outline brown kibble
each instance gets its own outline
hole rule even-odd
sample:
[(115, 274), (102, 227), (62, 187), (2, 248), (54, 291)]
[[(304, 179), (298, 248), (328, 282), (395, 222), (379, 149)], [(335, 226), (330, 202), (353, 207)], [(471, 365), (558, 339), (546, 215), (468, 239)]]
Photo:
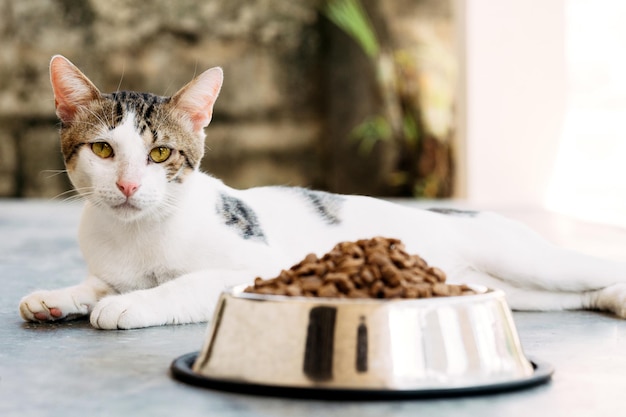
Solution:
[(301, 296), (303, 292), (301, 287), (297, 284), (293, 284), (286, 287), (285, 291), (287, 296)]
[(369, 292), (371, 297), (376, 298), (380, 298), (384, 295), (383, 290), (385, 287), (384, 283), (382, 281), (378, 280), (373, 283), (370, 287), (370, 291)]
[(305, 263), (293, 271), (296, 275), (300, 276), (307, 275), (312, 275), (316, 274), (317, 269), (318, 269), (316, 264), (307, 264)]
[(439, 283), (438, 277), (432, 274), (427, 274), (426, 272), (423, 276), (424, 281), (433, 285)]
[(320, 297), (334, 297), (338, 296), (339, 292), (336, 286), (332, 283), (326, 283), (317, 290), (317, 295)]
[(404, 281), (408, 284), (419, 283), (424, 282), (423, 278), (420, 274), (416, 272), (411, 269), (406, 269), (398, 271), (401, 273), (401, 274)]
[(272, 284), (272, 280), (264, 280), (260, 277), (256, 277), (254, 281), (254, 287), (257, 288), (265, 286), (270, 285)]
[(446, 276), (444, 272), (438, 268), (434, 267), (430, 267), (427, 271), (430, 275), (435, 277), (436, 278), (438, 282), (442, 283), (446, 280)]
[(340, 281), (335, 284), (343, 294), (346, 294), (356, 288), (356, 284), (350, 279), (344, 281)]
[(387, 264), (382, 267), (381, 268), (382, 277), (385, 283), (392, 287), (399, 286), (402, 281), (402, 276), (398, 269), (391, 264)]
[(418, 298), (420, 297), (420, 293), (418, 288), (414, 287), (406, 287), (404, 293), (404, 297), (407, 298)]
[(458, 296), (462, 295), (462, 291), (460, 287), (456, 285), (449, 285), (450, 295), (453, 296)]
[(333, 283), (342, 293), (346, 294), (355, 288), (355, 283), (351, 280), (349, 275), (345, 273), (341, 272), (334, 273), (329, 273), (324, 277), (324, 281), (327, 282)]
[(403, 296), (405, 288), (401, 286), (398, 286), (394, 288), (390, 287), (387, 287), (383, 288), (384, 298), (399, 298)]
[(402, 268), (404, 269), (412, 267), (414, 263), (413, 259), (405, 253), (398, 250), (393, 250), (389, 256), (392, 261), (398, 268)]
[(420, 298), (430, 298), (434, 296), (432, 286), (427, 286), (429, 287), (420, 288)]
[(331, 282), (335, 283), (335, 282), (343, 280), (347, 280), (349, 279), (349, 275), (343, 272), (330, 272), (324, 276), (324, 281), (327, 282)]
[(370, 298), (370, 296), (368, 292), (362, 289), (355, 289), (351, 291), (347, 294), (348, 299), (349, 298)]
[(254, 280), (254, 284), (243, 291), (251, 293), (312, 297), (365, 298), (426, 298), (436, 296), (455, 296), (476, 294), (468, 285), (455, 285), (445, 284), (446, 276), (441, 269), (429, 266), (419, 255), (409, 255), (401, 241), (382, 237), (375, 237), (354, 242), (341, 242), (320, 258), (313, 253), (309, 254), (300, 262), (287, 270), (282, 270), (277, 277), (265, 280), (259, 277)]
[(309, 277), (305, 277), (300, 279), (301, 287), (303, 291), (315, 291), (319, 289), (322, 285), (322, 279), (316, 276), (313, 276)]
[(282, 270), (278, 278), (281, 281), (286, 284), (290, 284), (293, 280), (295, 276), (294, 272), (290, 270)]
[(318, 258), (316, 254), (312, 253), (310, 253), (304, 258), (303, 263), (308, 264), (314, 264), (318, 262)]
[(376, 280), (376, 279), (380, 279), (381, 277), (376, 278), (373, 271), (372, 271), (371, 267), (365, 267), (360, 271), (360, 275), (359, 275), (364, 284), (370, 284)]
[(434, 295), (439, 296), (449, 296), (451, 295), (449, 286), (445, 284), (441, 283), (435, 283), (432, 287), (432, 291)]
[(373, 252), (368, 256), (367, 261), (369, 263), (380, 267), (391, 262), (389, 260), (382, 252)]
[(424, 259), (417, 255), (412, 255), (411, 257), (414, 263), (418, 268), (423, 270), (428, 268), (428, 266), (425, 260)]
[(364, 258), (346, 258), (337, 265), (337, 269), (342, 272), (348, 275), (353, 275), (359, 272), (364, 263)]

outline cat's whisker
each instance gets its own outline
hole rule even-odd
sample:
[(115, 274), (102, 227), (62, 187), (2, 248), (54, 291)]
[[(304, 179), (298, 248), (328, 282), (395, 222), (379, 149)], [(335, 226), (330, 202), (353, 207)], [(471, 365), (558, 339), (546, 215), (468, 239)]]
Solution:
[(46, 175), (45, 179), (49, 179), (57, 176), (63, 174), (65, 174), (69, 171), (65, 170), (44, 170), (40, 172), (43, 174), (51, 174), (47, 176)]
[(51, 198), (54, 200), (65, 196), (69, 194), (73, 194), (70, 196), (73, 197), (76, 192), (74, 189), (70, 189), (58, 194)]
[(85, 196), (78, 194), (66, 198), (62, 200), (60, 200), (64, 203), (71, 203), (75, 202), (84, 201), (85, 200)]
[(125, 62), (123, 62), (122, 67), (122, 71), (119, 82), (116, 89), (116, 92), (119, 92), (122, 84), (123, 78), (124, 80), (125, 70)]
[(171, 95), (167, 92), (169, 92), (173, 84), (173, 83), (171, 80), (170, 82), (165, 89), (163, 93), (163, 96), (169, 97)]
[(61, 201), (65, 202), (77, 200), (81, 200), (85, 198), (90, 195), (94, 194), (95, 191), (93, 187), (82, 187), (80, 188), (67, 190), (53, 197), (52, 196), (52, 200), (57, 200), (66, 195), (71, 194), (71, 195), (65, 198)]

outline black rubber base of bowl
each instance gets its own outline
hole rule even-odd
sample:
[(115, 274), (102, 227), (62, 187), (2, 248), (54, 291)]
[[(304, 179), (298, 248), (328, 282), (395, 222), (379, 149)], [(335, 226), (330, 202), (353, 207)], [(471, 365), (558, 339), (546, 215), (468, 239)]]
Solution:
[(531, 376), (517, 380), (501, 383), (477, 386), (436, 389), (404, 390), (339, 389), (331, 388), (313, 388), (278, 386), (257, 384), (251, 384), (210, 378), (192, 371), (192, 367), (198, 354), (194, 352), (181, 356), (173, 361), (170, 368), (172, 376), (178, 380), (193, 385), (218, 390), (255, 395), (332, 400), (357, 400), (361, 401), (407, 399), (425, 399), (493, 394), (528, 388), (548, 382), (554, 371), (551, 365), (544, 363), (532, 361), (534, 372)]

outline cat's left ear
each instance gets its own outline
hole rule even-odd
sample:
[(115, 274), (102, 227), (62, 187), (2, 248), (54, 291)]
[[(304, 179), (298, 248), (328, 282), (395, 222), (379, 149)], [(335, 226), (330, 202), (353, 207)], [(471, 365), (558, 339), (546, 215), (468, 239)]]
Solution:
[(221, 88), (223, 81), (223, 72), (221, 68), (217, 67), (205, 71), (177, 92), (172, 98), (172, 102), (175, 108), (184, 114), (191, 123), (194, 132), (199, 132), (210, 123), (213, 111), (213, 107)]

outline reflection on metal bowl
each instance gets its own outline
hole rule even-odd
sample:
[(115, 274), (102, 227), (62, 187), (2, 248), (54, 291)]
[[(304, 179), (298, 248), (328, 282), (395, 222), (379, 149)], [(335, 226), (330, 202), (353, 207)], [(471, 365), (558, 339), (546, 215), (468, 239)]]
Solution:
[(508, 305), (502, 292), (472, 285), (477, 295), (409, 300), (340, 299), (274, 296), (243, 293), (244, 287), (235, 287), (222, 294), (205, 342), (190, 371), (201, 379), (226, 383), (320, 391), (345, 390), (380, 392), (429, 392), (503, 386), (533, 380), (535, 370), (523, 353)]

